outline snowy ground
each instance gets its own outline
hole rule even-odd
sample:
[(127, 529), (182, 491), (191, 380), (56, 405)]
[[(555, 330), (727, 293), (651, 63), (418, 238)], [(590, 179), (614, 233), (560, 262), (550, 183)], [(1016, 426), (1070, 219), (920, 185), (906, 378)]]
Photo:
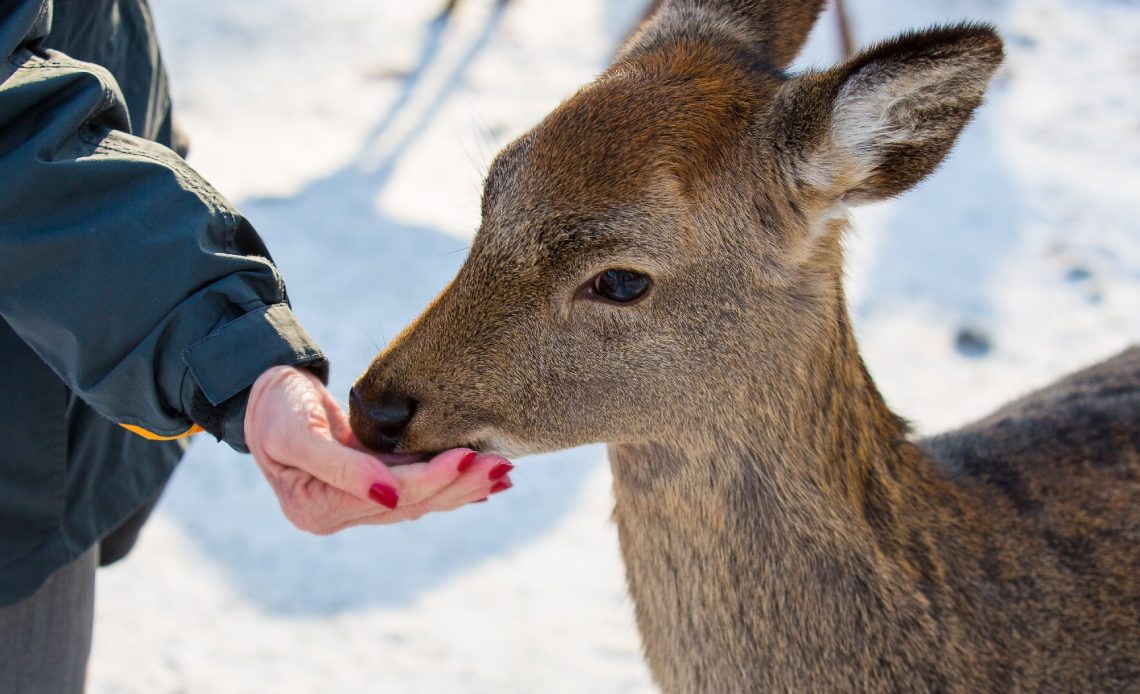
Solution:
[[(91, 689), (96, 693), (379, 692), (645, 692), (653, 689), (640, 658), (609, 513), (609, 473), (600, 447), (522, 461), (514, 489), (489, 503), (399, 527), (357, 530), (318, 540), (289, 527), (251, 462), (207, 440), (198, 440), (131, 560), (100, 575)], [(436, 2), (264, 0), (152, 0), (182, 122), (194, 141), (191, 161), (254, 220), (281, 265), (300, 317), (334, 361), (333, 390), (342, 394), (379, 348), (422, 309), (458, 268), (478, 219), (478, 186), (490, 156), (582, 83), (599, 72), (645, 0), (515, 0), (503, 10), (492, 0), (467, 0), (447, 28), (431, 24)], [(994, 21), (1007, 37), (1009, 57), (988, 102), (949, 162), (927, 184), (896, 202), (859, 211), (849, 254), (851, 306), (867, 360), (891, 404), (927, 433), (965, 422), (1023, 391), (1140, 340), (1140, 4), (1128, 0), (849, 0), (856, 36), (864, 43), (931, 22), (967, 18)], [(830, 15), (809, 45), (804, 64), (828, 64), (836, 54)]]

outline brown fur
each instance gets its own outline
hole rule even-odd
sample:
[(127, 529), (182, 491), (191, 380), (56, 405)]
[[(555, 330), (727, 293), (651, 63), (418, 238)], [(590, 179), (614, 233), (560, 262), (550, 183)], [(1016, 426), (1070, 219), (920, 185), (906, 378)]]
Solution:
[[(841, 280), (844, 205), (898, 194), (928, 175), (951, 147), (1001, 59), (1001, 40), (987, 27), (961, 26), (908, 35), (869, 50), (833, 70), (791, 77), (782, 72), (806, 35), (821, 3), (691, 1), (671, 3), (634, 37), (612, 68), (499, 155), (486, 182), (482, 224), (469, 258), (452, 284), (355, 385), (362, 403), (406, 400), (415, 413), (397, 438), (400, 451), (431, 451), (462, 444), (519, 455), (602, 441), (609, 443), (615, 482), (615, 517), (647, 659), (656, 680), (666, 692), (837, 691), (1125, 691), (1140, 686), (1140, 352), (1136, 348), (1019, 401), (962, 430), (920, 442), (886, 406), (861, 362), (847, 315)], [(616, 306), (591, 300), (583, 289), (606, 268), (633, 269), (653, 277), (653, 289), (636, 305)], [(354, 406), (351, 424), (362, 441), (391, 448), (392, 436)]]

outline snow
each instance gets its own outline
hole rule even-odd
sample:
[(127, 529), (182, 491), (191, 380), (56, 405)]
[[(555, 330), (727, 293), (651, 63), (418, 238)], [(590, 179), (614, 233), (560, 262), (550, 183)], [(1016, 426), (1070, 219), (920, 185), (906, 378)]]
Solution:
[[(251, 461), (203, 438), (196, 440), (130, 561), (100, 572), (90, 690), (99, 694), (187, 692), (653, 692), (641, 658), (608, 509), (612, 504), (604, 449), (591, 447), (521, 461), (512, 490), (483, 504), (401, 526), (352, 530), (326, 539), (293, 531)], [(191, 162), (248, 215), (274, 252), (301, 320), (333, 359), (332, 391), (343, 394), (379, 349), (421, 311), (457, 270), (478, 220), (479, 182), (493, 153), (598, 72), (642, 10), (644, 0), (515, 1), (466, 0), (448, 25), (431, 22), (442, 2), (255, 0), (151, 0), (182, 124), (192, 138)], [(850, 304), (867, 363), (890, 403), (926, 434), (963, 423), (1031, 388), (1140, 341), (1140, 11), (1130, 0), (848, 0), (857, 39), (865, 44), (913, 27), (966, 18), (995, 22), (1007, 39), (1008, 59), (981, 111), (946, 164), (927, 182), (897, 201), (857, 210), (848, 255)], [(825, 66), (835, 61), (837, 41), (830, 14), (825, 16), (799, 64)]]

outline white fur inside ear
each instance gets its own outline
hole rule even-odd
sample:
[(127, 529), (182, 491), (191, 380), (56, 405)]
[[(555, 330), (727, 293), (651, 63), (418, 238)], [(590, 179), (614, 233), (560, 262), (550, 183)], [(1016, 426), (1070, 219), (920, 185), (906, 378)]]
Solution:
[(829, 142), (825, 146), (826, 152), (814, 158), (817, 163), (813, 183), (822, 184), (822, 190), (849, 191), (856, 189), (873, 175), (895, 146), (921, 147), (939, 142), (952, 142), (966, 120), (960, 114), (969, 113), (982, 97), (988, 78), (977, 75), (974, 61), (949, 61), (935, 63), (929, 62), (917, 65), (871, 63), (850, 77), (842, 87), (833, 105)]
[(914, 123), (898, 117), (907, 108), (907, 101), (920, 94), (926, 81), (913, 76), (884, 80), (860, 73), (856, 75), (843, 86), (834, 105), (831, 135), (833, 146), (844, 159), (850, 176), (861, 180), (869, 176), (881, 161), (883, 147), (910, 141), (918, 134)]

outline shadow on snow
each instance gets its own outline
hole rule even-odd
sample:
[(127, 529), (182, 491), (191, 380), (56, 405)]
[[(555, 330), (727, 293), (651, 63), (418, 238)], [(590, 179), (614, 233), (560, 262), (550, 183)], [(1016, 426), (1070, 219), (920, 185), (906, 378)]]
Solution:
[[(457, 578), (481, 562), (533, 540), (550, 530), (572, 505), (588, 473), (605, 460), (600, 448), (581, 449), (527, 460), (512, 474), (516, 488), (485, 504), (392, 527), (355, 529), (321, 539), (297, 532), (278, 512), (276, 500), (252, 461), (210, 441), (199, 441), (190, 451), (159, 508), (200, 546), (201, 554), (219, 566), (247, 600), (265, 611), (300, 616), (409, 604), (421, 594)], [(458, 271), (466, 251), (461, 241), (430, 228), (402, 224), (377, 212), (375, 201), (398, 163), (463, 79), (466, 68), (485, 47), (502, 18), (504, 5), (497, 5), (412, 129), (375, 167), (356, 162), (287, 199), (249, 200), (240, 207), (263, 232), (288, 283), (296, 312), (320, 344), (335, 345), (331, 391), (342, 400), (352, 382), (380, 348), (373, 337), (392, 338), (419, 313)], [(444, 20), (429, 24), (420, 59), (362, 149), (365, 153), (384, 136), (409, 103), (436, 57), (448, 26)]]

